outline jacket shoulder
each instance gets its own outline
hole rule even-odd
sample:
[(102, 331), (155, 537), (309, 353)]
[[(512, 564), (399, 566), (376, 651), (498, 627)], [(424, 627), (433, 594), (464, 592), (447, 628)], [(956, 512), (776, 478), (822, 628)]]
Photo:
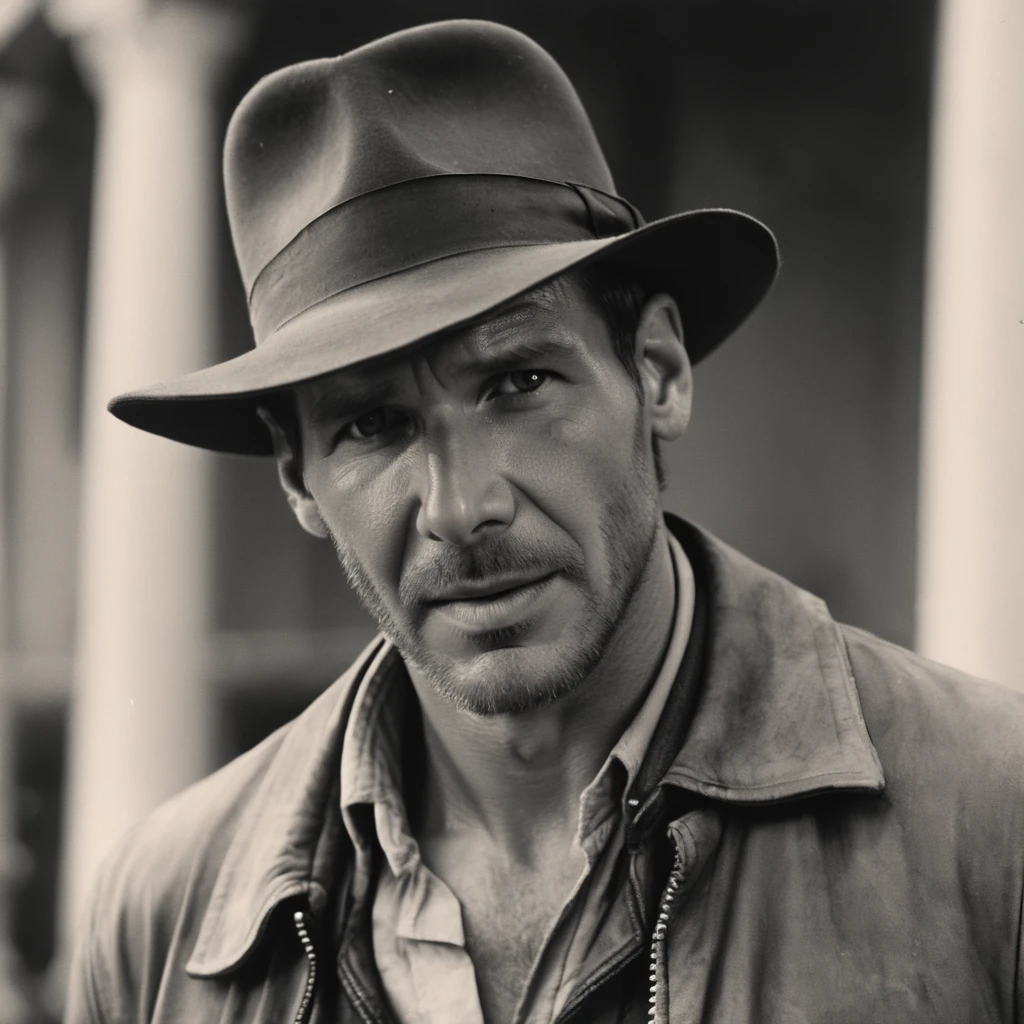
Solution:
[(1024, 807), (1024, 692), (984, 680), (936, 662), (856, 628), (845, 625), (841, 627), (869, 734), (879, 753), (887, 778), (887, 787), (915, 779), (941, 792), (977, 793), (983, 807), (994, 808), (1003, 798)]
[(67, 1021), (147, 1019), (166, 959), (187, 960), (222, 867), (241, 824), (259, 811), (261, 802), (278, 789), (283, 777), (309, 769), (310, 760), (330, 745), (326, 732), (331, 726), (335, 731), (368, 658), (369, 648), (298, 716), (249, 750), (164, 803), (125, 833), (114, 845), (97, 870), (84, 920), (80, 922), (75, 956), (69, 980)]
[[(942, 905), (941, 924), (969, 937), (970, 956), (1005, 981), (1020, 970), (1022, 903), (1024, 899), (1024, 694), (934, 662), (859, 630), (842, 627), (867, 728), (883, 769), (886, 787), (878, 800), (864, 805), (858, 819), (873, 850), (873, 873), (903, 899), (915, 922), (925, 921), (927, 906)], [(941, 919), (932, 915), (929, 930)]]
[(235, 823), (244, 817), (285, 748), (301, 738), (314, 741), (322, 723), (332, 718), (339, 704), (344, 703), (356, 677), (357, 664), (352, 666), (295, 718), (280, 727), (255, 746), (166, 801), (126, 833), (108, 855), (101, 870), (102, 876), (135, 880), (135, 884), (159, 892), (192, 875), (198, 865), (205, 872), (219, 864), (218, 850), (233, 839)]

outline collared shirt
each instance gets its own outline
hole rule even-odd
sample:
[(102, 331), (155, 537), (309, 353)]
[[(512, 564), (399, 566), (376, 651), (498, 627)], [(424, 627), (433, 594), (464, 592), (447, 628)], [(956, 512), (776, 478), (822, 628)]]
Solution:
[[(394, 1014), (401, 1024), (484, 1024), (474, 967), (466, 945), (461, 905), (449, 886), (424, 864), (410, 828), (402, 792), (401, 737), (411, 691), (394, 683), (394, 677), (377, 670), (390, 649), (387, 644), (356, 695), (345, 736), (341, 766), (341, 799), (344, 822), (360, 855), (367, 856), (351, 808), (358, 803), (372, 805), (377, 841), (384, 856), (372, 907), (372, 940), (376, 963)], [(692, 622), (694, 585), (691, 567), (678, 541), (667, 534), (676, 583), (673, 625), (662, 665), (641, 706), (592, 781), (580, 795), (575, 851), (582, 854), (582, 873), (546, 933), (515, 1013), (514, 1024), (551, 1024), (580, 980), (579, 973), (601, 929), (629, 924), (618, 920), (629, 912), (612, 878), (628, 818), (627, 798), (642, 763), (681, 664)]]

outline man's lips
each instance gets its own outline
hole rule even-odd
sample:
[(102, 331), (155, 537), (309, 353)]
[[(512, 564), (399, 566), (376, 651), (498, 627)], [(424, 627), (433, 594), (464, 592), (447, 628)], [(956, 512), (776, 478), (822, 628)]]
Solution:
[(541, 577), (493, 580), (451, 590), (442, 598), (429, 602), (428, 607), (460, 628), (471, 633), (508, 628), (536, 615), (541, 611), (548, 595), (553, 593), (552, 586), (558, 574), (553, 572)]
[(472, 602), (497, 599), (506, 595), (510, 596), (516, 591), (547, 581), (556, 574), (552, 572), (541, 576), (519, 577), (506, 577), (501, 579), (484, 581), (455, 588), (440, 595), (431, 598), (424, 602), (429, 605), (439, 605), (457, 602)]

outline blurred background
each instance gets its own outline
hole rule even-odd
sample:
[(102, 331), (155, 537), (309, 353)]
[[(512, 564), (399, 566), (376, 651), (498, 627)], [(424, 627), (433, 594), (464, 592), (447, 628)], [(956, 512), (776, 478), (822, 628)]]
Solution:
[(0, 20), (0, 1024), (56, 1014), (78, 913), (98, 858), (130, 823), (168, 795), (250, 746), (293, 715), (348, 664), (374, 631), (343, 582), (329, 546), (311, 541), (292, 520), (269, 460), (207, 455), (129, 430), (103, 411), (110, 395), (243, 352), (252, 340), (220, 195), (219, 149), (229, 112), (259, 76), (292, 61), (337, 54), (390, 31), (442, 17), (489, 17), (530, 33), (564, 65), (588, 108), (620, 189), (650, 219), (687, 208), (728, 205), (758, 216), (777, 233), (784, 261), (774, 292), (736, 336), (697, 371), (694, 425), (666, 454), (668, 505), (827, 601), (835, 617), (1007, 685), (1024, 686), (1024, 416), (1017, 394), (1024, 382), (1024, 93), (1022, 8), (1012, 0), (560, 0), (379, 0), (369, 5), (316, 1), (3, 0)]

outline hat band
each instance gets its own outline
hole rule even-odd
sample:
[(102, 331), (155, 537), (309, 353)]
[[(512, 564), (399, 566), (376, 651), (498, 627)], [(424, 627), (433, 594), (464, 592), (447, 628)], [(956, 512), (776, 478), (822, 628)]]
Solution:
[(608, 237), (636, 229), (645, 221), (628, 201), (588, 186), (518, 176), (482, 174), (444, 174), (405, 181), (351, 199), (331, 208), (308, 225), (258, 273), (250, 291), (249, 310), (257, 345), (290, 320), (323, 301), (358, 286), (442, 258), (503, 247), (560, 243)]

